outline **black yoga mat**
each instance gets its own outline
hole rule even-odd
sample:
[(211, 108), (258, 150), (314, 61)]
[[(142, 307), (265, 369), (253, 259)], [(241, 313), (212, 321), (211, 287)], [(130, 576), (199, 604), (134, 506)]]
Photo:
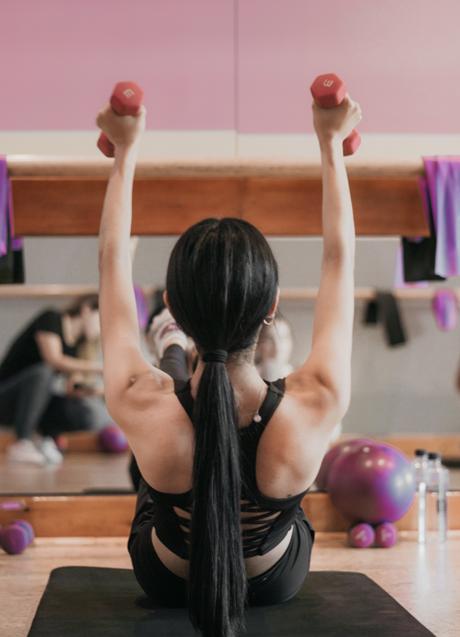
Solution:
[[(63, 567), (52, 571), (29, 633), (29, 637), (196, 637), (184, 609), (145, 608), (145, 600), (131, 570), (123, 569), (79, 567)], [(363, 574), (328, 571), (308, 574), (303, 588), (295, 598), (281, 605), (249, 608), (246, 615), (247, 637), (424, 637), (433, 635), (378, 585)]]

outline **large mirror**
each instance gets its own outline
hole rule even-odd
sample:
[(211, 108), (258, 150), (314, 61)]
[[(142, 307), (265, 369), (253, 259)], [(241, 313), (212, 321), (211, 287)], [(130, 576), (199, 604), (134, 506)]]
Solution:
[[(1, 287), (0, 390), (1, 425), (0, 486), (1, 493), (124, 493), (132, 490), (134, 478), (130, 455), (105, 406), (98, 335), (96, 243), (95, 238), (27, 238), (24, 251), (27, 286)], [(338, 423), (334, 436), (368, 436), (383, 439), (400, 436), (425, 441), (457, 434), (459, 394), (456, 378), (459, 354), (458, 330), (441, 330), (432, 307), (432, 294), (441, 286), (419, 287), (406, 296), (392, 287), (399, 246), (398, 239), (358, 239), (357, 253), (352, 402), (343, 423)], [(269, 239), (280, 267), (282, 298), (276, 324), (264, 329), (259, 343), (257, 361), (261, 375), (269, 381), (284, 375), (303, 362), (309, 351), (314, 310), (314, 296), (320, 273), (321, 241), (317, 239)], [(176, 238), (143, 237), (133, 246), (134, 272), (139, 303), (138, 308), (145, 356), (156, 362), (148, 325), (161, 307), (161, 295), (168, 257)], [(383, 322), (365, 322), (380, 289), (395, 292), (401, 342), (390, 344), (388, 329)], [(57, 361), (52, 378), (41, 374), (35, 356), (51, 356), (56, 339), (63, 339), (65, 356), (73, 358), (74, 369), (63, 370)], [(42, 465), (29, 447), (20, 448), (14, 438), (31, 438), (36, 451), (46, 457)], [(460, 487), (458, 473), (450, 471), (450, 489)], [(193, 367), (193, 349), (189, 349), (190, 366)]]

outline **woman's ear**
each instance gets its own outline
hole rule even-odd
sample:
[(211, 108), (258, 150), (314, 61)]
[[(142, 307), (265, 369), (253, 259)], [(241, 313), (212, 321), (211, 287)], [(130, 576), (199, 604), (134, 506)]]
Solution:
[(270, 312), (270, 316), (274, 316), (276, 313), (278, 308), (280, 297), (280, 289), (278, 285), (277, 289), (276, 298), (274, 303), (271, 308)]
[(169, 311), (170, 309), (168, 296), (166, 288), (163, 292), (163, 301), (166, 307), (167, 307)]

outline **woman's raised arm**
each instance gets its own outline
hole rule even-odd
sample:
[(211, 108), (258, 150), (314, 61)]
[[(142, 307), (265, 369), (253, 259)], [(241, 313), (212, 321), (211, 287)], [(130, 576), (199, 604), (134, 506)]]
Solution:
[(101, 335), (104, 365), (104, 385), (107, 404), (112, 416), (123, 421), (122, 412), (129, 401), (129, 391), (139, 378), (147, 375), (150, 382), (150, 389), (163, 389), (166, 383), (171, 383), (169, 376), (146, 361), (141, 351), (140, 336), (132, 276), (132, 265), (130, 241), (132, 214), (132, 190), (139, 143), (145, 124), (145, 110), (143, 106), (137, 116), (117, 116), (108, 105), (98, 116), (97, 123), (115, 147), (115, 158), (104, 199), (99, 238), (99, 305), (101, 324)]
[(297, 385), (311, 389), (316, 385), (328, 399), (328, 421), (332, 427), (342, 418), (348, 408), (351, 384), (351, 359), (354, 304), (354, 273), (355, 233), (352, 204), (342, 148), (342, 142), (361, 119), (360, 107), (347, 97), (339, 107), (325, 110), (313, 105), (314, 121), (321, 151), (323, 195), (322, 217), (323, 231), (323, 252), (320, 285), (315, 307), (311, 352), (304, 364), (292, 375)]

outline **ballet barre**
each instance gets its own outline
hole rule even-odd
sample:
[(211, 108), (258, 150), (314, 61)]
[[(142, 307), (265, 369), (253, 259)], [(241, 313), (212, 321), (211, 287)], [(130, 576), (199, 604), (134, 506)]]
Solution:
[[(140, 160), (137, 166), (133, 196), (133, 235), (179, 235), (192, 224), (206, 217), (234, 216), (251, 222), (268, 236), (320, 236), (322, 232), (321, 214), (322, 194), (320, 166), (318, 162), (278, 158), (184, 160), (178, 159)], [(93, 236), (98, 234), (100, 218), (111, 160), (23, 155), (11, 155), (7, 157), (12, 186), (16, 234), (20, 236)], [(348, 167), (357, 236), (428, 236), (429, 232), (422, 206), (417, 179), (422, 173), (422, 159), (374, 159), (361, 163), (355, 157)]]

